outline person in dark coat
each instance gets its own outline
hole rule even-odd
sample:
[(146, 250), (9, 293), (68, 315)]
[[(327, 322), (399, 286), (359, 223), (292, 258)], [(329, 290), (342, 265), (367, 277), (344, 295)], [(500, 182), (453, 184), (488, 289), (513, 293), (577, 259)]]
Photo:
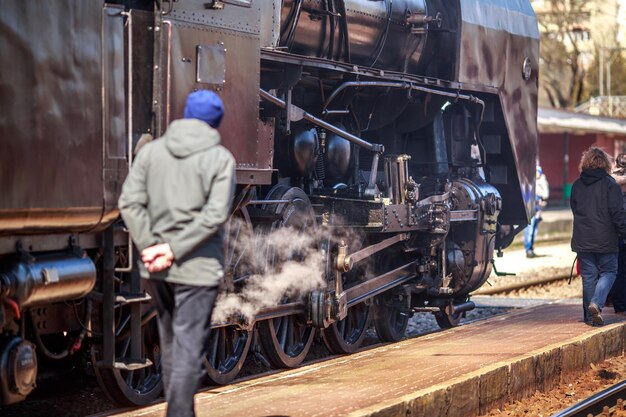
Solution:
[[(616, 314), (626, 314), (626, 241), (622, 236), (619, 241), (618, 268), (617, 276), (610, 293), (608, 297), (612, 304)], [(626, 154), (620, 154), (616, 159), (616, 168), (613, 172), (612, 176), (620, 187), (622, 192), (623, 204), (626, 211)]]
[(622, 202), (622, 194), (619, 186), (610, 174), (612, 165), (610, 156), (599, 147), (593, 146), (583, 153), (579, 167), (582, 175), (573, 183), (570, 203), (574, 218), (571, 246), (572, 250), (577, 253), (583, 282), (583, 299), (584, 321), (589, 324), (604, 325), (601, 313), (612, 285), (616, 278), (618, 263), (618, 245), (620, 234), (626, 235), (626, 214)]
[(228, 219), (234, 188), (235, 162), (230, 152), (220, 144), (220, 135), (217, 130), (223, 115), (222, 100), (214, 93), (204, 89), (188, 95), (183, 119), (172, 122), (163, 136), (145, 144), (139, 153), (125, 182), (119, 201), (121, 214), (141, 255), (140, 271), (157, 310), (161, 345), (162, 371), (165, 395), (168, 404), (167, 416), (194, 416), (194, 396), (204, 374), (203, 360), (207, 350), (212, 310), (223, 275), (223, 242), (221, 226)]

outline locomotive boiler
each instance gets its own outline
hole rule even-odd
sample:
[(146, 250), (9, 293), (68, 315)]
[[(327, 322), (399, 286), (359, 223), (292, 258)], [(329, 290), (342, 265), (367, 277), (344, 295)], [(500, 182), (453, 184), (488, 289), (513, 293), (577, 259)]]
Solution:
[[(221, 384), (233, 381), (251, 350), (273, 367), (294, 367), (303, 361), (318, 333), (332, 353), (349, 353), (358, 349), (370, 324), (383, 342), (400, 341), (412, 314), (434, 314), (441, 328), (453, 327), (473, 305), (469, 297), (490, 275), (494, 251), (507, 247), (533, 214), (536, 147), (538, 28), (529, 2), (506, 0), (117, 0), (107, 2), (60, 0), (43, 3), (4, 1), (0, 18), (0, 195), (0, 405), (24, 400), (36, 385), (38, 368), (55, 363), (88, 363), (111, 400), (124, 405), (145, 404), (159, 395), (161, 384), (156, 314), (134, 268), (136, 255), (115, 203), (140, 139), (160, 136), (172, 120), (182, 117), (185, 97), (195, 89), (212, 89), (222, 96), (227, 110), (219, 133), (237, 160), (237, 188), (230, 219), (225, 227), (227, 264), (223, 300), (245, 293), (252, 280), (269, 279), (266, 269), (286, 260), (272, 249), (255, 250), (245, 236), (268, 236), (278, 231), (314, 238), (306, 254), (315, 253), (318, 270), (316, 285), (305, 285), (245, 315), (234, 310), (214, 322), (205, 363), (209, 380)], [(305, 253), (288, 250), (290, 262), (306, 264)], [(246, 260), (253, 253), (264, 258), (264, 268)]]

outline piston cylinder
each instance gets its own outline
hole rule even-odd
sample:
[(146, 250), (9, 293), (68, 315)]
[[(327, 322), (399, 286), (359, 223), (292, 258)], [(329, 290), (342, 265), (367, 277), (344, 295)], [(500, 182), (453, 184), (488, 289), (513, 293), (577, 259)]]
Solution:
[(58, 301), (75, 299), (85, 296), (93, 289), (96, 279), (96, 267), (89, 257), (81, 257), (73, 253), (64, 252), (27, 258), (21, 258), (3, 265), (0, 271), (0, 297), (8, 297), (14, 300), (21, 307), (30, 307)]

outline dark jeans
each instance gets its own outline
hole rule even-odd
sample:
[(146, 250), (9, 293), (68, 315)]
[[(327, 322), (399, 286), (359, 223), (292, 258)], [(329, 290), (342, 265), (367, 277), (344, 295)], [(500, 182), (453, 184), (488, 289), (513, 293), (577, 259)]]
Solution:
[(618, 253), (584, 253), (582, 252), (578, 254), (582, 279), (583, 291), (583, 300), (584, 318), (585, 322), (590, 322), (591, 318), (587, 310), (590, 304), (593, 303), (597, 305), (600, 310), (604, 307), (608, 294), (615, 280), (617, 272), (618, 257)]
[(615, 312), (622, 312), (626, 311), (626, 244), (623, 239), (620, 239), (619, 253), (618, 258), (618, 269), (617, 276), (610, 293), (609, 298), (611, 299)]
[(167, 283), (163, 281), (146, 279), (147, 289), (157, 310), (161, 348), (161, 363), (165, 397), (168, 404), (167, 411), (167, 417), (180, 417), (195, 416), (194, 407), (194, 396), (201, 383), (204, 373), (204, 364), (203, 360), (207, 351), (207, 345), (210, 328), (210, 318), (219, 287), (192, 286), (188, 285)]

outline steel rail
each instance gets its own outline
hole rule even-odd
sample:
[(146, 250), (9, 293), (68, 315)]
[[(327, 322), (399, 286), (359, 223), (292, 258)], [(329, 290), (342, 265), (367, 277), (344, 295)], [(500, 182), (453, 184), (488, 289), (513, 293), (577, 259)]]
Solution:
[(545, 278), (539, 278), (531, 279), (526, 281), (513, 283), (507, 285), (497, 286), (485, 288), (480, 288), (470, 294), (473, 295), (491, 295), (498, 294), (531, 287), (554, 282), (566, 279), (569, 279), (570, 275), (566, 274), (562, 275), (553, 276)]
[(612, 407), (616, 405), (618, 398), (626, 399), (626, 380), (612, 386), (607, 389), (595, 394), (590, 397), (551, 416), (552, 417), (587, 417), (589, 414), (595, 416), (602, 413), (605, 406)]

